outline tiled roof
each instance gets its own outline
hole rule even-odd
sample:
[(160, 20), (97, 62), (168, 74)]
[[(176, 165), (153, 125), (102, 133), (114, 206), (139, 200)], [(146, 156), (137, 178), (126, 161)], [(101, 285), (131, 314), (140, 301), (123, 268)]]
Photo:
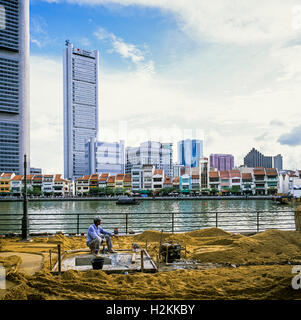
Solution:
[(193, 179), (198, 179), (201, 177), (197, 174), (194, 174), (190, 177)]
[(269, 176), (277, 176), (278, 174), (277, 169), (273, 168), (267, 168), (266, 171), (266, 175)]
[(10, 177), (14, 174), (12, 173), (2, 173), (1, 175), (0, 173), (0, 178), (8, 178), (6, 179), (12, 178)]
[(180, 183), (180, 177), (175, 177), (172, 182), (175, 183)]
[(108, 173), (102, 173), (100, 177), (102, 178), (106, 178), (110, 176), (109, 175)]
[(252, 180), (252, 174), (250, 173), (242, 173), (242, 180)]
[(163, 175), (163, 170), (161, 169), (156, 169), (155, 171), (154, 169), (154, 174), (152, 175)]
[(85, 176), (78, 178), (77, 181), (84, 181), (85, 180), (86, 181), (90, 179), (90, 175), (85, 175)]
[(53, 178), (53, 175), (44, 175), (44, 178)]
[(238, 170), (231, 170), (230, 173), (231, 178), (237, 177), (241, 177), (241, 172)]
[(265, 175), (265, 169), (262, 167), (257, 167), (253, 169), (254, 176), (255, 175)]
[(171, 184), (171, 178), (166, 176), (165, 175), (164, 184)]
[(115, 176), (109, 176), (107, 182), (108, 183), (114, 183), (115, 181)]
[(220, 171), (220, 178), (230, 178), (230, 176), (229, 171)]
[(117, 174), (116, 176), (116, 180), (118, 180), (121, 181), (119, 180), (123, 181), (125, 176), (124, 174)]
[(61, 177), (63, 175), (59, 174), (56, 174), (55, 177), (54, 181), (57, 182), (66, 182), (69, 180), (66, 180)]
[(125, 174), (124, 179), (123, 181), (126, 182), (131, 182), (131, 174)]
[(219, 172), (217, 171), (210, 171), (209, 174), (209, 178), (219, 178)]
[(14, 176), (11, 180), (16, 181), (22, 181), (23, 179), (23, 175), (18, 175)]

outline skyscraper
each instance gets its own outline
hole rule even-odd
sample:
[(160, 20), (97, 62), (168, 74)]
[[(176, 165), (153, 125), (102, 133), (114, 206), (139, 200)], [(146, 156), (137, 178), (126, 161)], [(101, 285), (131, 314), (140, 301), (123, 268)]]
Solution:
[(120, 139), (120, 142), (109, 142), (97, 141), (96, 138), (91, 138), (86, 144), (86, 170), (85, 174), (89, 175), (97, 173), (95, 174), (107, 173), (111, 175), (121, 174), (125, 173), (125, 158), (124, 141)]
[(248, 167), (257, 167), (272, 168), (276, 166), (274, 165), (281, 166), (282, 166), (282, 157), (280, 154), (274, 157), (270, 156), (265, 156), (257, 150), (255, 148), (251, 148), (253, 149), (244, 157), (244, 165)]
[(273, 163), (274, 161), (273, 168), (279, 169), (277, 170), (279, 171), (283, 170), (283, 156), (282, 158), (281, 154), (277, 154), (279, 155), (273, 157)]
[(156, 169), (163, 169), (165, 174), (170, 177), (173, 175), (172, 168), (173, 151), (172, 147), (172, 143), (163, 143), (151, 141), (141, 143), (139, 147), (127, 147), (126, 150), (126, 170), (125, 168), (126, 173), (131, 173), (133, 166), (138, 165), (154, 165)]
[(14, 0), (6, 1), (0, 0), (0, 172), (13, 172), (16, 174), (23, 174), (24, 169), (23, 162), (25, 153), (27, 156), (28, 173), (30, 166), (29, 112), (29, 0)]
[(83, 176), (86, 170), (85, 155), (85, 143), (91, 138), (96, 138), (98, 133), (98, 80), (99, 54), (97, 50), (91, 51), (76, 48), (68, 41), (66, 41), (66, 48), (64, 52), (64, 176), (68, 179), (74, 179)]
[(230, 154), (211, 154), (210, 157), (210, 166), (219, 170), (220, 171), (229, 171), (233, 169), (234, 165), (234, 156)]
[(178, 163), (185, 166), (192, 167), (198, 167), (199, 165), (199, 159), (204, 156), (203, 155), (203, 141), (201, 140), (192, 139), (187, 139), (178, 142)]

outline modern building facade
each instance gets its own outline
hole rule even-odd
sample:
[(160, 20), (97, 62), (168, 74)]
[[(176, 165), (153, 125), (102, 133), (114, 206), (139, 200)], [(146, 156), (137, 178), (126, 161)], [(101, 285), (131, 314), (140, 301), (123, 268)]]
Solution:
[(199, 158), (203, 157), (203, 141), (201, 140), (191, 139), (187, 139), (178, 142), (178, 163), (185, 166), (192, 167), (198, 167), (199, 163)]
[(266, 156), (264, 155), (254, 148), (252, 148), (252, 149), (244, 158), (244, 165), (251, 168), (259, 167), (268, 168), (272, 168), (276, 165), (281, 167), (282, 165), (282, 157), (279, 153), (278, 155), (274, 157), (270, 156)]
[(27, 159), (28, 173), (30, 166), (29, 109), (29, 0), (12, 0), (8, 1), (0, 0), (0, 172), (13, 172), (16, 174), (23, 174), (24, 168), (24, 154), (27, 154)]
[(234, 167), (234, 156), (230, 154), (211, 154), (210, 157), (210, 164), (211, 168), (215, 168), (220, 171), (232, 170)]
[(199, 171), (200, 183), (200, 187), (201, 189), (205, 189), (209, 188), (209, 171), (210, 167), (209, 160), (207, 157), (203, 157), (199, 159)]
[(109, 175), (124, 174), (125, 170), (125, 156), (124, 143), (123, 139), (118, 142), (109, 142), (97, 141), (96, 138), (91, 138), (86, 142), (85, 149), (86, 169), (85, 174), (97, 174), (108, 173)]
[(133, 166), (142, 165), (154, 165), (156, 169), (163, 169), (166, 175), (170, 177), (173, 173), (172, 170), (173, 154), (172, 143), (163, 143), (151, 141), (141, 143), (139, 147), (126, 147), (126, 167), (125, 169), (126, 173), (131, 173)]
[(277, 154), (279, 155), (273, 157), (273, 165), (272, 167), (277, 169), (279, 171), (283, 170), (283, 156), (282, 158), (281, 154)]
[(64, 144), (64, 176), (68, 179), (73, 179), (85, 175), (85, 143), (91, 138), (96, 138), (98, 134), (98, 82), (99, 54), (97, 50), (91, 51), (75, 48), (70, 42), (66, 41), (66, 48), (64, 52)]

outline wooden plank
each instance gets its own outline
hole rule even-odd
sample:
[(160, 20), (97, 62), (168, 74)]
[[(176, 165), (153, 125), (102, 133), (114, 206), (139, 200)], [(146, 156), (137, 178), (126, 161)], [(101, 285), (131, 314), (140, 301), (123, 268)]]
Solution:
[(136, 253), (134, 253), (132, 254), (132, 258), (131, 262), (132, 264), (136, 263)]

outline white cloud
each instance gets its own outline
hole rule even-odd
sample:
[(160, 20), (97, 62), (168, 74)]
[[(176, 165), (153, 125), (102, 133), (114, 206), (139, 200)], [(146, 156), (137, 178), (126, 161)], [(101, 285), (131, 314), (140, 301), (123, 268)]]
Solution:
[(30, 89), (31, 96), (30, 107), (31, 146), (31, 166), (36, 167), (42, 167), (44, 172), (53, 173), (63, 173), (63, 131), (63, 108), (62, 104), (63, 98), (63, 92), (62, 65), (61, 61), (47, 57), (32, 56), (31, 61), (30, 80), (31, 78)]
[(115, 52), (119, 54), (124, 58), (129, 59), (138, 67), (141, 72), (150, 73), (154, 72), (154, 62), (150, 60), (146, 61), (145, 55), (146, 53), (133, 44), (127, 43), (121, 38), (110, 32), (101, 27), (99, 27), (97, 31), (93, 34), (97, 37), (97, 39), (101, 41), (105, 41), (109, 40), (112, 46), (112, 52)]
[[(164, 74), (154, 73), (154, 64), (144, 49), (132, 44), (103, 28), (98, 29), (95, 35), (101, 41), (110, 42), (113, 51), (137, 67), (134, 71), (124, 73), (114, 70), (102, 70), (100, 82), (100, 138), (105, 137), (112, 141), (123, 137), (117, 135), (119, 120), (127, 121), (128, 131), (128, 144), (134, 146), (146, 139), (144, 135), (155, 136), (162, 136), (162, 140), (172, 139), (175, 143), (186, 128), (205, 132), (205, 154), (216, 153), (234, 153), (236, 165), (242, 164), (244, 155), (253, 147), (267, 155), (283, 154), (285, 168), (300, 168), (301, 149), (282, 145), (276, 140), (283, 134), (289, 132), (301, 122), (300, 114), (301, 50), (299, 45), (293, 41), (301, 31), (292, 27), (292, 9), (296, 2), (292, 0), (236, 1), (214, 0), (210, 2), (203, 0), (196, 1), (188, 0), (68, 0), (69, 3), (90, 5), (116, 3), (124, 6), (137, 5), (156, 7), (174, 14), (178, 20), (180, 28), (195, 40), (205, 40), (215, 43), (214, 51), (187, 53), (186, 57), (177, 56), (177, 60), (174, 66), (167, 65), (169, 71)], [(62, 144), (62, 78), (60, 62), (35, 57), (32, 63), (32, 108), (37, 111), (42, 105), (46, 115), (43, 119), (36, 112), (32, 112), (33, 125), (32, 144), (36, 159), (46, 168), (56, 167), (62, 172), (63, 157)], [(49, 137), (54, 143), (47, 146), (50, 155), (44, 156), (39, 152)], [(53, 90), (42, 88), (42, 83), (47, 83)], [(46, 123), (51, 121), (58, 125), (52, 126)], [(166, 128), (171, 134), (167, 135)]]
[(296, 0), (267, 0), (263, 1), (257, 0), (249, 1), (245, 0), (241, 1), (237, 0), (230, 1), (220, 0), (213, 0), (209, 2), (205, 0), (113, 0), (63, 0), (59, 1), (83, 5), (101, 5), (118, 4), (122, 6), (128, 6), (135, 5), (139, 6), (156, 7), (173, 13), (177, 17), (182, 28), (193, 37), (197, 37), (215, 42), (233, 43), (243, 45), (252, 43), (257, 44), (259, 43), (264, 44), (285, 39), (288, 37), (294, 37), (298, 35), (300, 31), (298, 28), (294, 28), (296, 18), (294, 8), (300, 3)]

